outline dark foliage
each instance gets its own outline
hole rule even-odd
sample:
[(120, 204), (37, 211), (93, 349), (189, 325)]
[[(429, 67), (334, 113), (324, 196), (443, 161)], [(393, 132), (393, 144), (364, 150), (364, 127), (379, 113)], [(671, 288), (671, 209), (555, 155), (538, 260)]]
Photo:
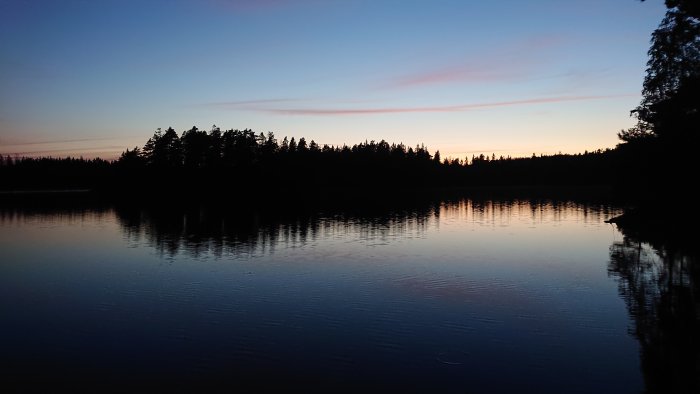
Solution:
[(639, 121), (637, 126), (629, 131), (621, 133), (620, 137), (627, 142), (640, 137), (651, 136), (673, 141), (686, 139), (697, 133), (699, 104), (696, 92), (700, 81), (700, 20), (677, 8), (670, 8), (659, 26), (653, 33), (642, 93), (643, 99), (639, 106), (632, 111)]
[[(700, 3), (696, 0), (665, 0), (665, 3), (668, 9), (677, 8), (690, 15), (696, 18), (700, 18)], [(640, 1), (646, 1), (642, 0)]]
[(618, 148), (621, 163), (618, 186), (635, 194), (652, 205), (665, 206), (690, 204), (693, 200), (692, 184), (696, 174), (694, 159), (698, 145), (700, 127), (700, 67), (700, 14), (697, 1), (667, 0), (667, 13), (657, 29), (653, 32), (642, 93), (642, 102), (631, 112), (638, 120), (636, 127), (620, 132), (619, 137), (623, 142)]
[(5, 159), (0, 164), (0, 173), (4, 190), (85, 188), (123, 194), (150, 192), (163, 192), (192, 195), (207, 192), (225, 192), (229, 194), (256, 194), (291, 191), (297, 193), (339, 190), (398, 192), (445, 188), (471, 188), (475, 187), (592, 185), (611, 184), (610, 169), (617, 164), (617, 153), (611, 150), (571, 155), (563, 154), (525, 158), (474, 156), (470, 159), (441, 159), (439, 152), (432, 155), (424, 145), (409, 147), (403, 144), (391, 144), (385, 141), (367, 141), (351, 146), (322, 146), (313, 141), (285, 137), (280, 144), (273, 133), (255, 133), (251, 130), (228, 130), (222, 133), (215, 125), (208, 133), (193, 127), (179, 136), (174, 129), (157, 130), (144, 146), (125, 150), (119, 159), (113, 162), (101, 160), (35, 158)]
[[(114, 163), (99, 159), (88, 160), (80, 158), (19, 158), (13, 159), (9, 156), (0, 161), (0, 190), (64, 189), (83, 189), (93, 187), (99, 179), (109, 174), (114, 167)], [(133, 156), (133, 151), (129, 154)]]

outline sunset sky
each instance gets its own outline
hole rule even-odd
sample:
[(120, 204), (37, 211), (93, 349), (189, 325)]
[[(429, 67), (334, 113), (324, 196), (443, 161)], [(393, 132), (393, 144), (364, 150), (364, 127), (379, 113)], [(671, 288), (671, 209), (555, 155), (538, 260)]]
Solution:
[(321, 144), (341, 145), (380, 139), (414, 145), (422, 143), (445, 156), (462, 157), (481, 153), (526, 156), (536, 153), (573, 153), (615, 146), (618, 131), (635, 123), (628, 112), (639, 103), (650, 35), (666, 11), (662, 0), (510, 1), (422, 0), (235, 0), (94, 1), (88, 0), (39, 1), (0, 0), (0, 154), (27, 156), (75, 156), (115, 158), (127, 147), (142, 146), (158, 127), (174, 127), (179, 133), (194, 126), (208, 130), (215, 124), (223, 129), (237, 128), (312, 139)]

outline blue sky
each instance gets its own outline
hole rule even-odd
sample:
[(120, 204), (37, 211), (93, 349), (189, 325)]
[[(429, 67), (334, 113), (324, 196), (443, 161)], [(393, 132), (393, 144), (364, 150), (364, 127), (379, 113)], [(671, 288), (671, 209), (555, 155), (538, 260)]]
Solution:
[(0, 154), (103, 157), (114, 158), (127, 147), (142, 146), (156, 128), (173, 126), (179, 133), (195, 125), (208, 131), (214, 123), (223, 129), (238, 128), (313, 139), (321, 144), (351, 144), (371, 139), (415, 145), (422, 143), (446, 156), (461, 157), (484, 152), (527, 157), (533, 153), (577, 152), (615, 146), (617, 132), (634, 124), (628, 113), (639, 101), (650, 35), (666, 11), (661, 0), (641, 3), (635, 0), (533, 1), (305, 0), (29, 1), (0, 0)]

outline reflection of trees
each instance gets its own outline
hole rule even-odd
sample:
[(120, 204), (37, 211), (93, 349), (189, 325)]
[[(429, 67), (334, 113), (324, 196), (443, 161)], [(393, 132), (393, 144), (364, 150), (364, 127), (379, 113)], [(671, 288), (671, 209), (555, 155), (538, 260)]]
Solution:
[(348, 206), (307, 207), (295, 205), (277, 206), (273, 203), (233, 204), (229, 207), (215, 204), (199, 205), (142, 206), (116, 205), (115, 211), (124, 232), (129, 239), (149, 244), (164, 254), (173, 256), (182, 251), (192, 256), (253, 255), (271, 253), (278, 246), (288, 247), (303, 246), (320, 238), (355, 237), (359, 240), (384, 243), (395, 238), (422, 237), (429, 226), (438, 226), (441, 215), (458, 220), (475, 221), (488, 225), (504, 224), (514, 220), (531, 220), (537, 222), (563, 219), (563, 215), (570, 219), (599, 222), (611, 215), (606, 205), (542, 200), (512, 199), (508, 200), (436, 199), (426, 198), (405, 200), (392, 199), (384, 204), (376, 202), (366, 203), (355, 201)]
[(163, 253), (171, 256), (183, 251), (195, 257), (210, 253), (216, 256), (229, 254), (238, 255), (264, 254), (272, 252), (277, 245), (292, 246), (302, 246), (320, 237), (332, 237), (336, 234), (355, 234), (362, 239), (380, 240), (409, 234), (421, 234), (439, 215), (438, 206), (431, 203), (424, 203), (404, 209), (398, 208), (388, 210), (365, 207), (347, 211), (333, 210), (317, 212), (298, 210), (270, 209), (266, 210), (213, 208), (204, 206), (147, 208), (130, 206), (117, 206), (115, 210), (125, 235), (130, 239), (144, 241)]
[(124, 232), (129, 239), (145, 241), (160, 252), (171, 256), (183, 251), (195, 257), (209, 253), (218, 256), (229, 253), (240, 254), (266, 251), (269, 246), (275, 244), (280, 235), (284, 236), (285, 231), (301, 239), (307, 239), (309, 226), (304, 222), (310, 218), (290, 218), (286, 221), (281, 234), (279, 224), (283, 219), (267, 218), (252, 210), (235, 212), (214, 210), (198, 206), (183, 208), (149, 208), (126, 206), (117, 206), (116, 213)]
[(611, 245), (609, 273), (618, 280), (620, 292), (626, 303), (635, 325), (633, 331), (641, 346), (641, 362), (648, 392), (659, 393), (700, 393), (700, 325), (697, 320), (700, 315), (700, 288), (698, 281), (700, 274), (696, 253), (660, 241), (644, 242), (641, 238), (630, 235), (630, 230), (623, 227), (624, 240)]
[(464, 220), (477, 221), (483, 224), (496, 225), (506, 224), (516, 221), (526, 221), (534, 223), (541, 223), (550, 221), (577, 220), (586, 223), (599, 223), (612, 215), (617, 211), (606, 204), (592, 202), (549, 199), (518, 199), (510, 198), (488, 199), (463, 199), (450, 201), (443, 204), (441, 208), (447, 216), (456, 217)]
[(70, 223), (99, 218), (111, 207), (107, 202), (94, 198), (86, 193), (76, 192), (66, 192), (46, 195), (38, 194), (19, 194), (15, 196), (4, 196), (6, 199), (0, 199), (0, 224), (21, 223), (28, 220), (42, 221), (51, 218), (50, 220), (60, 219)]

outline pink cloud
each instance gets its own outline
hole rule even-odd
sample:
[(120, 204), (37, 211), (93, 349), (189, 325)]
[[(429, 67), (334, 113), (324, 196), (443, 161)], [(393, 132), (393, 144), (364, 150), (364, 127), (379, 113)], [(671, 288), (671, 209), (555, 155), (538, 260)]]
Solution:
[(635, 97), (639, 94), (620, 94), (616, 95), (576, 96), (565, 96), (525, 99), (521, 100), (500, 101), (442, 106), (397, 107), (359, 108), (276, 108), (248, 107), (247, 109), (264, 112), (288, 115), (307, 115), (330, 116), (368, 115), (377, 114), (406, 113), (418, 113), (463, 112), (478, 109), (482, 109), (511, 106), (553, 103), (621, 98), (624, 97)]
[(125, 148), (122, 146), (111, 145), (109, 146), (99, 146), (75, 148), (53, 149), (32, 150), (18, 151), (10, 151), (2, 153), (2, 155), (9, 155), (13, 157), (31, 157), (54, 156), (60, 157), (69, 156), (73, 157), (78, 156), (82, 156), (87, 158), (94, 157), (99, 157), (101, 153), (107, 153), (111, 155), (101, 157), (105, 159), (111, 159), (119, 156), (119, 155)]
[(0, 141), (0, 146), (15, 146), (32, 145), (55, 144), (69, 143), (82, 142), (101, 141), (110, 140), (114, 140), (114, 138), (95, 138), (73, 139), (45, 140), (31, 141), (14, 141), (6, 143)]
[(478, 54), (471, 54), (470, 58), (478, 59), (457, 64), (439, 67), (397, 77), (380, 86), (380, 88), (404, 88), (425, 85), (461, 82), (477, 83), (486, 82), (509, 81), (525, 78), (528, 74), (532, 74), (538, 66), (547, 60), (546, 51), (563, 43), (565, 39), (558, 36), (540, 36), (522, 40), (502, 47), (496, 50)]
[(515, 70), (497, 70), (492, 67), (486, 66), (482, 66), (464, 65), (466, 66), (453, 67), (428, 71), (399, 77), (385, 86), (391, 88), (413, 87), (415, 86), (446, 83), (453, 82), (490, 82), (508, 80), (516, 78), (519, 72)]
[[(52, 139), (26, 140), (16, 139), (12, 141), (5, 141), (0, 143), (0, 156), (10, 155), (12, 157), (41, 157), (45, 156), (62, 157), (76, 157), (81, 156), (87, 158), (91, 158), (100, 157), (107, 160), (116, 159), (124, 150), (126, 146), (114, 143), (119, 143), (120, 139), (114, 138), (78, 138), (74, 139)], [(111, 144), (83, 144), (98, 141), (115, 141)]]

